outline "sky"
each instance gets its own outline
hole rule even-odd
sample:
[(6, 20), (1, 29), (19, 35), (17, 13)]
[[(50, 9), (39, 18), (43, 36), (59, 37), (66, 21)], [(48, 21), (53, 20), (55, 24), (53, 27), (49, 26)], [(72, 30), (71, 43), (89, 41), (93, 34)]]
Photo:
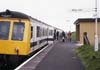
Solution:
[[(75, 27), (74, 22), (79, 18), (93, 18), (94, 13), (93, 11), (95, 7), (95, 0), (0, 0), (0, 11), (5, 11), (7, 9), (14, 11), (17, 11), (22, 12), (30, 16), (32, 16), (32, 17), (44, 22), (48, 24), (56, 27), (68, 32), (69, 31), (73, 32), (74, 30), (75, 32)], [(83, 11), (79, 12), (80, 11), (75, 12), (71, 11), (73, 9), (83, 9)], [(100, 0), (98, 0), (98, 10), (100, 11), (100, 4)], [(98, 15), (100, 15), (100, 12), (99, 12), (98, 11)]]

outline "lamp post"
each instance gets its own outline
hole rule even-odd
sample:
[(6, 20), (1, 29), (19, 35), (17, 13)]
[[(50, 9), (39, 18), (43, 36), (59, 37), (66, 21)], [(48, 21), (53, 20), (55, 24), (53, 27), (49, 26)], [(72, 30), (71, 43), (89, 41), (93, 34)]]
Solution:
[(95, 15), (96, 13), (95, 20), (95, 40), (94, 51), (97, 52), (98, 50), (98, 13), (97, 4), (97, 0), (95, 0)]

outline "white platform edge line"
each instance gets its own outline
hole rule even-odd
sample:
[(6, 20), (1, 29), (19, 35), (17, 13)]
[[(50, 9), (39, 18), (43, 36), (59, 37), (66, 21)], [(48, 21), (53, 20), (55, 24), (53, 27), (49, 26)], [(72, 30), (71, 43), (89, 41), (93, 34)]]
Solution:
[(76, 46), (82, 46), (84, 44), (76, 44)]
[(35, 57), (44, 50), (49, 46), (49, 45), (45, 47), (34, 55), (30, 58), (24, 62), (16, 68), (13, 70), (18, 70), (27, 63)]

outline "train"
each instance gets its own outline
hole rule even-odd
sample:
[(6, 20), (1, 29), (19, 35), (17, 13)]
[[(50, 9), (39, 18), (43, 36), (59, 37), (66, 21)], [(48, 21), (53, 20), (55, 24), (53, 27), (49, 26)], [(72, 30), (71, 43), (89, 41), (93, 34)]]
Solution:
[(8, 8), (6, 11), (0, 12), (0, 61), (4, 60), (4, 62), (13, 63), (19, 62), (22, 58), (29, 55), (40, 48), (49, 44), (53, 43), (54, 39), (54, 36), (56, 40), (56, 38), (55, 33), (59, 32), (59, 35), (63, 30), (60, 29), (53, 26), (47, 24), (41, 21), (30, 16), (20, 12), (8, 10)]

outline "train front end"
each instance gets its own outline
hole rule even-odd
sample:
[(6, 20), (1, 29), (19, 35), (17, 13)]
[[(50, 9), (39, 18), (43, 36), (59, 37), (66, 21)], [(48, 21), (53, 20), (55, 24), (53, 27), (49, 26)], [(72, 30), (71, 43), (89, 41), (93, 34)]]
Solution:
[(30, 50), (30, 22), (27, 16), (21, 13), (14, 12), (10, 11), (11, 12), (7, 11), (5, 12), (0, 13), (0, 55), (28, 55)]

